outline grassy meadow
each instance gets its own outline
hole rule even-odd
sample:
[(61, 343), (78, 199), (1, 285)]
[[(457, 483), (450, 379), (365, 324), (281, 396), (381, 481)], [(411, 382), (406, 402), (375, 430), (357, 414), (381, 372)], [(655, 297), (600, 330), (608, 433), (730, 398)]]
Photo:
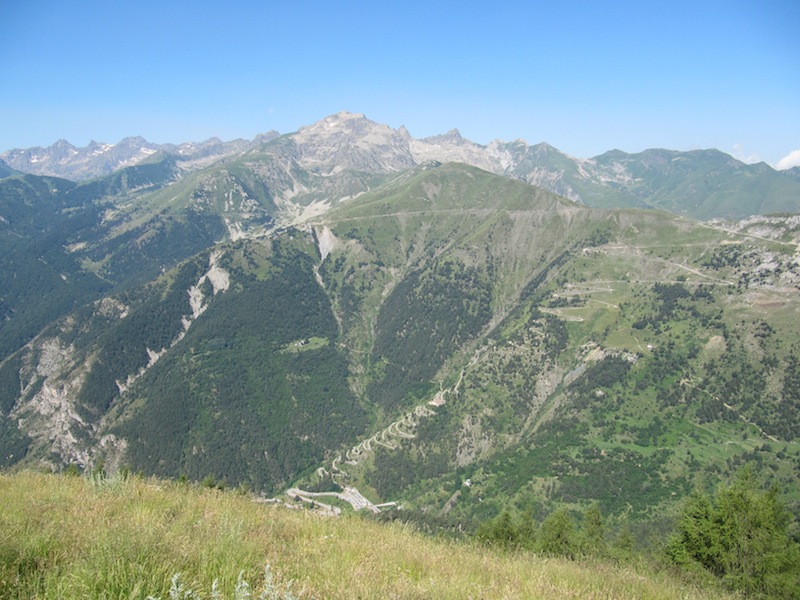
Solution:
[(21, 472), (0, 475), (0, 597), (9, 599), (48, 598), (265, 598), (282, 597), (311, 598), (726, 598), (724, 592), (695, 588), (670, 572), (653, 572), (649, 567), (551, 558), (424, 536), (406, 525), (374, 523), (354, 515), (332, 518), (257, 502), (246, 494), (158, 480), (78, 477)]

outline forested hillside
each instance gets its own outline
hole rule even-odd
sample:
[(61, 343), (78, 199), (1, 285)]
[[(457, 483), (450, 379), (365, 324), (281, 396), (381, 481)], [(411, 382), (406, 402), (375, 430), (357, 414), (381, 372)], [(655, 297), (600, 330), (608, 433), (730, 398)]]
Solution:
[[(798, 502), (797, 397), (798, 305), (797, 223), (773, 220), (773, 242), (763, 237), (769, 223), (761, 223), (760, 236), (715, 230), (664, 214), (625, 211), (591, 212), (566, 203), (542, 205), (504, 188), (505, 203), (490, 212), (465, 210), (458, 202), (469, 202), (453, 181), (484, 176), (449, 166), (424, 172), (402, 197), (388, 192), (326, 214), (324, 222), (339, 240), (320, 272), (354, 339), (364, 339), (360, 331), (375, 327), (369, 353), (353, 356), (357, 368), (368, 374), (367, 397), (384, 408), (387, 425), (404, 411), (439, 397), (434, 415), (420, 419), (412, 439), (394, 438), (389, 447), (374, 444), (368, 455), (336, 465), (348, 475), (333, 472), (334, 481), (355, 483), (381, 500), (403, 499), (407, 511), (420, 510), (419, 518), (458, 528), (471, 527), (509, 507), (542, 517), (561, 505), (581, 509), (596, 501), (605, 513), (654, 522), (671, 514), (677, 499), (752, 461), (764, 469)], [(363, 323), (352, 322), (350, 311), (361, 289)], [(394, 285), (380, 275), (393, 270), (408, 273)], [(442, 246), (425, 246), (434, 234)], [(377, 303), (376, 316), (370, 320), (368, 308)]]

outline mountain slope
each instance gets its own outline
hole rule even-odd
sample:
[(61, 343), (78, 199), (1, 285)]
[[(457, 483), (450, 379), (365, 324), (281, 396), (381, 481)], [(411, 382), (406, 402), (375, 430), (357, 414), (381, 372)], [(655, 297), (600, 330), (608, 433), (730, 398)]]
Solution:
[(523, 183), (460, 164), (429, 164), (396, 175), (381, 187), (338, 205), (305, 227), (222, 244), (200, 254), (151, 283), (95, 301), (52, 326), (2, 364), (0, 377), (12, 383), (4, 394), (5, 461), (38, 462), (123, 465), (164, 476), (210, 477), (277, 493), (299, 477), (301, 486), (355, 485), (373, 501), (404, 501), (410, 515), (471, 527), (509, 503), (543, 513), (560, 504), (578, 507), (593, 498), (611, 515), (627, 510), (638, 520), (665, 517), (677, 498), (754, 458), (771, 467), (795, 499), (800, 493), (796, 475), (797, 371), (798, 222), (794, 218), (753, 219), (748, 225), (701, 226), (661, 212), (591, 210)]
[(11, 168), (8, 164), (1, 160), (0, 161), (0, 179), (16, 174), (19, 174), (19, 172)]
[[(375, 501), (397, 500), (418, 511), (418, 518), (471, 527), (510, 505), (542, 517), (559, 505), (581, 506), (596, 500), (607, 513), (651, 520), (668, 516), (676, 498), (711, 483), (746, 460), (768, 467), (792, 495), (795, 509), (800, 506), (796, 470), (800, 463), (796, 445), (800, 400), (796, 384), (798, 357), (798, 219), (756, 220), (750, 227), (777, 238), (774, 244), (753, 236), (709, 229), (657, 213), (609, 212), (587, 236), (541, 264), (539, 274), (530, 279), (510, 311), (497, 316), (476, 345), (462, 345), (445, 366), (435, 362), (426, 373), (429, 384), (416, 406), (427, 406), (425, 416), (406, 419), (376, 438), (385, 443), (353, 449), (331, 471), (334, 481), (355, 485)], [(414, 344), (423, 351), (422, 363), (434, 356), (418, 338), (405, 347), (410, 325), (403, 323), (388, 333), (403, 350), (396, 359), (404, 370), (403, 357), (414, 353)], [(467, 318), (470, 293), (463, 291), (441, 319), (460, 327)], [(422, 304), (422, 329), (438, 331)]]
[(633, 155), (618, 152), (610, 152), (595, 158), (588, 165), (596, 179), (604, 179), (610, 183), (612, 190), (587, 192), (583, 201), (592, 206), (620, 206), (620, 197), (612, 192), (614, 186), (627, 197), (630, 206), (655, 207), (696, 219), (708, 219), (712, 217), (744, 217), (749, 215), (785, 212), (800, 212), (800, 201), (793, 181), (783, 173), (774, 170), (765, 164), (746, 165), (726, 154), (715, 150), (699, 150), (687, 152), (660, 150), (649, 150)]
[[(272, 243), (232, 248), (217, 261), (237, 288), (225, 291), (204, 310), (184, 338), (123, 395), (119, 411), (130, 411), (112, 431), (130, 442), (127, 458), (132, 467), (171, 476), (181, 472), (196, 480), (208, 475), (237, 484), (244, 482), (259, 490), (287, 486), (297, 474), (315, 464), (328, 449), (355, 438), (366, 425), (364, 412), (347, 385), (347, 360), (339, 347), (337, 326), (325, 295), (315, 280), (306, 241), (276, 240)], [(251, 261), (263, 263), (267, 271), (254, 274), (248, 266)]]
[(69, 194), (77, 186), (68, 180), (21, 175), (0, 179), (0, 279), (3, 283), (0, 293), (0, 356), (6, 356), (28, 341), (49, 322), (101, 294), (110, 287), (105, 282), (85, 270), (78, 259), (66, 249), (71, 237), (90, 227), (99, 217), (99, 208), (84, 206)]
[(166, 215), (162, 206), (141, 211), (141, 198), (150, 190), (159, 189), (176, 180), (175, 160), (161, 156), (141, 164), (125, 168), (105, 177), (77, 184), (64, 179), (30, 175), (11, 176), (0, 180), (0, 239), (3, 249), (0, 265), (4, 287), (0, 294), (3, 320), (0, 324), (2, 356), (18, 348), (54, 319), (110, 290), (142, 283), (206, 247), (224, 235), (225, 227), (220, 217), (189, 210)]
[(160, 597), (231, 598), (250, 593), (267, 598), (470, 598), (478, 594), (487, 598), (591, 597), (596, 594), (609, 599), (729, 598), (724, 592), (694, 587), (669, 573), (650, 572), (647, 568), (508, 552), (424, 536), (404, 526), (378, 524), (358, 519), (320, 519), (310, 513), (261, 504), (236, 490), (223, 492), (163, 481), (131, 478), (94, 479), (22, 473), (0, 476), (0, 498), (5, 535), (0, 540), (0, 593), (9, 598), (101, 597), (112, 592), (121, 597)]
[[(334, 320), (325, 288), (319, 286), (315, 263), (318, 259), (314, 238), (307, 234), (292, 242), (287, 234), (272, 241), (246, 240), (186, 264), (163, 282), (89, 305), (79, 313), (39, 336), (39, 339), (15, 359), (5, 362), (5, 375), (20, 382), (5, 402), (6, 411), (35, 423), (35, 415), (48, 415), (54, 401), (66, 403), (70, 417), (57, 425), (45, 418), (45, 425), (29, 431), (35, 439), (32, 455), (46, 460), (49, 452), (55, 451), (59, 461), (89, 462), (110, 433), (129, 440), (127, 459), (136, 467), (173, 476), (181, 471), (197, 478), (209, 472), (262, 487), (286, 483), (288, 475), (321, 460), (320, 450), (334, 448), (364, 429), (362, 409), (353, 403), (347, 383), (347, 362), (338, 349), (339, 327)], [(539, 221), (559, 200), (530, 187), (458, 165), (423, 171), (402, 187), (398, 181), (387, 189), (400, 189), (404, 198), (438, 186), (444, 191), (431, 197), (457, 220), (431, 231), (431, 240), (414, 242), (432, 247), (442, 236), (471, 235), (471, 228), (458, 228), (466, 212), (481, 220), (489, 208), (473, 211), (473, 200), (493, 190), (496, 203), (537, 214)], [(267, 476), (230, 468), (241, 463), (263, 474), (264, 462), (240, 457), (222, 463), (221, 441), (211, 459), (191, 441), (192, 453), (184, 451), (192, 439), (205, 439), (217, 432), (229, 442), (237, 421), (224, 425), (207, 420), (213, 413), (250, 415), (243, 421), (270, 425), (272, 434), (256, 428), (252, 435), (263, 444), (279, 444), (267, 452), (295, 462), (273, 467)], [(288, 448), (280, 439), (288, 424), (282, 420), (287, 414), (299, 419), (298, 428), (310, 426), (309, 415), (301, 411), (302, 401), (314, 406), (329, 401), (332, 413), (319, 423), (319, 434), (297, 431), (305, 446), (316, 448), (304, 459), (306, 450)], [(436, 360), (440, 362), (463, 341), (475, 336), (482, 321), (490, 316), (488, 298), (475, 300), (480, 304), (474, 323), (471, 314), (464, 320), (462, 335), (452, 341), (449, 330), (442, 330)], [(394, 278), (394, 266), (387, 263), (377, 268), (380, 286)], [(231, 292), (213, 286), (212, 272), (232, 281)], [(385, 197), (380, 192), (356, 201), (368, 208)], [(357, 334), (344, 327), (345, 343), (362, 344)], [(411, 299), (399, 293), (389, 298), (390, 304), (406, 305)], [(372, 386), (391, 388), (394, 372)], [(263, 364), (266, 373), (256, 371), (247, 376), (248, 364)], [(474, 187), (473, 178), (483, 182), (469, 198), (460, 194)], [(394, 207), (406, 214), (414, 208), (398, 200)], [(115, 429), (92, 424), (103, 418), (109, 425), (123, 419)], [(429, 366), (405, 383), (431, 374)], [(387, 332), (378, 337), (379, 350), (388, 342)], [(409, 249), (397, 249), (397, 265)], [(441, 283), (432, 282), (435, 303)], [(277, 374), (288, 368), (285, 385)], [(371, 289), (373, 297), (382, 293), (382, 286)], [(181, 414), (180, 420), (165, 418), (166, 414)], [(285, 412), (290, 404), (300, 402), (293, 412)], [(566, 213), (582, 210), (565, 204)], [(402, 400), (386, 399), (387, 408)], [(185, 391), (185, 382), (194, 381), (191, 391)], [(428, 256), (421, 255), (420, 266), (427, 265)], [(183, 376), (166, 377), (166, 373), (183, 373)], [(379, 322), (381, 331), (393, 327)], [(90, 445), (79, 441), (89, 435)], [(197, 418), (198, 431), (190, 423)]]
[[(42, 289), (54, 290), (82, 276), (102, 287), (75, 286), (70, 302), (48, 307), (44, 292), (23, 286), (1, 329), (7, 347), (0, 364), (0, 460), (5, 464), (124, 466), (164, 476), (242, 483), (266, 492), (355, 489), (372, 504), (402, 503), (403, 516), (466, 532), (508, 508), (541, 518), (559, 506), (581, 511), (594, 501), (618, 524), (625, 518), (657, 529), (675, 513), (676, 501), (696, 487), (710, 487), (746, 461), (768, 469), (798, 510), (798, 468), (800, 225), (796, 215), (699, 224), (658, 210), (589, 208), (520, 181), (461, 163), (426, 162), (409, 169), (408, 135), (343, 113), (294, 135), (281, 136), (203, 170), (177, 173), (169, 156), (84, 184), (27, 175), (0, 180), (8, 256), (50, 266), (56, 260), (30, 249), (43, 238), (58, 262)], [(658, 173), (670, 161), (673, 184), (692, 178), (678, 157), (660, 151), (647, 155)], [(642, 170), (637, 176), (644, 197), (665, 183)], [(470, 147), (458, 133), (424, 143)], [(626, 156), (616, 152), (599, 161), (613, 172)], [(6, 335), (31, 310), (24, 335)], [(542, 145), (535, 153), (558, 158), (557, 150)]]
[[(344, 248), (359, 248), (351, 257), (334, 252), (320, 271), (327, 288), (341, 298), (338, 303), (345, 323), (354, 322), (350, 303), (361, 302), (361, 323), (354, 323), (353, 337), (372, 341), (372, 348), (363, 350), (368, 358), (366, 368), (376, 369), (367, 391), (372, 401), (395, 409), (411, 387), (429, 388), (431, 378), (451, 354), (480, 334), (524, 293), (525, 285), (595, 224), (593, 213), (541, 190), (460, 164), (425, 167), (401, 177), (376, 191), (326, 214), (321, 225), (330, 229), (330, 239), (339, 239)], [(379, 269), (354, 271), (364, 263), (379, 265)]]

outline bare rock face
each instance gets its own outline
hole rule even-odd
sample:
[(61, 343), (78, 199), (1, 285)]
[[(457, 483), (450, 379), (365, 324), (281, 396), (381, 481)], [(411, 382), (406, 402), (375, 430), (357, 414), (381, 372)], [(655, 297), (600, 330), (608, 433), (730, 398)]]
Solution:
[(345, 112), (340, 112), (311, 125), (302, 128), (291, 137), (299, 150), (299, 163), (307, 168), (318, 170), (325, 174), (333, 175), (344, 169), (379, 173), (396, 172), (410, 168), (416, 164), (409, 147), (409, 140), (402, 133), (387, 126), (373, 122), (362, 115)]
[(20, 400), (10, 415), (32, 440), (35, 447), (46, 450), (46, 455), (54, 455), (63, 463), (75, 463), (85, 467), (89, 462), (89, 453), (84, 442), (91, 428), (78, 413), (75, 399), (84, 379), (85, 369), (80, 368), (74, 358), (74, 348), (65, 345), (56, 337), (33, 342), (27, 347), (20, 375)]
[[(20, 386), (17, 399), (9, 415), (20, 431), (30, 438), (29, 462), (35, 461), (43, 466), (56, 469), (66, 464), (75, 464), (83, 468), (90, 468), (100, 460), (104, 461), (106, 470), (112, 471), (124, 462), (127, 441), (108, 432), (109, 413), (97, 415), (82, 403), (81, 395), (92, 367), (99, 357), (98, 352), (78, 349), (87, 343), (84, 337), (93, 337), (85, 322), (70, 315), (47, 334), (36, 338), (21, 349), (18, 376)], [(204, 313), (213, 297), (229, 290), (232, 276), (218, 264), (223, 251), (211, 251), (209, 255), (207, 270), (185, 292), (188, 296), (191, 313), (182, 318), (182, 327), (165, 347), (144, 349), (149, 359), (146, 365), (116, 382), (118, 393), (112, 404), (120, 399), (142, 375), (151, 368), (184, 337), (188, 330)], [(90, 319), (110, 323), (124, 321), (130, 315), (130, 308), (117, 299), (108, 297), (94, 303)]]

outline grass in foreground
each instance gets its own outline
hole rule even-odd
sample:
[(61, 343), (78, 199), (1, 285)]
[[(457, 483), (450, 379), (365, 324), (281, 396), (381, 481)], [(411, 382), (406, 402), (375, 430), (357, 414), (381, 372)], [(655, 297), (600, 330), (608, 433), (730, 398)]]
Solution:
[(698, 590), (665, 573), (645, 574), (629, 567), (537, 557), (531, 554), (510, 554), (471, 544), (444, 541), (426, 537), (403, 525), (382, 525), (354, 517), (333, 519), (258, 503), (240, 494), (153, 480), (111, 478), (97, 483), (85, 478), (23, 473), (0, 476), (0, 598), (178, 598), (172, 577), (179, 572), (183, 591), (192, 589), (202, 598), (249, 597), (234, 592), (242, 580), (250, 582), (254, 597), (266, 590), (265, 567), (269, 565), (276, 587), (282, 588), (292, 579), (291, 594), (303, 598), (725, 598), (723, 592)]

